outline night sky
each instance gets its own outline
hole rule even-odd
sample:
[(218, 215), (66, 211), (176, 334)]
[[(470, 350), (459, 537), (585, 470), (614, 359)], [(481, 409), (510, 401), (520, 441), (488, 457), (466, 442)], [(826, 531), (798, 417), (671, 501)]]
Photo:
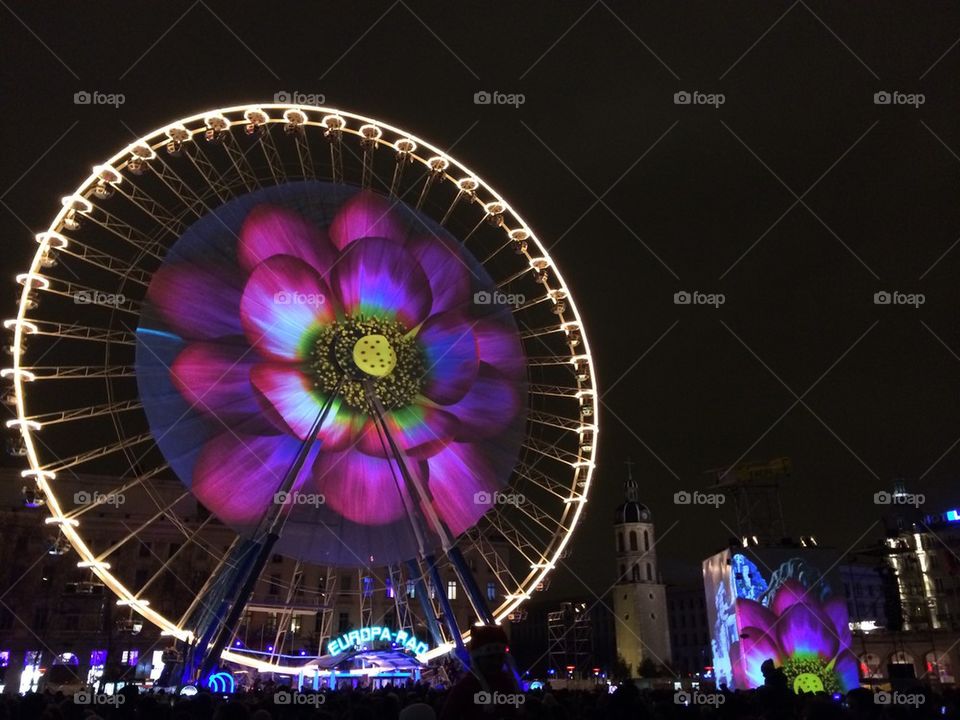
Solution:
[[(271, 102), (277, 92), (324, 94), (327, 104), (390, 122), (446, 148), (504, 194), (548, 244), (580, 306), (595, 355), (603, 400), (597, 481), (566, 566), (555, 575), (551, 592), (588, 594), (613, 583), (611, 512), (620, 501), (627, 457), (658, 523), (660, 561), (667, 580), (677, 581), (727, 542), (730, 512), (673, 505), (673, 492), (706, 487), (708, 469), (787, 455), (795, 468), (781, 495), (788, 528), (845, 550), (880, 533), (872, 495), (902, 476), (933, 513), (960, 501), (955, 490), (960, 462), (960, 335), (957, 325), (960, 224), (960, 7), (946, 3), (710, 2), (683, 3), (543, 2), (248, 3), (171, 2), (140, 5), (102, 0), (96, 3), (3, 3), (0, 12), (4, 147), (0, 182), (4, 317), (14, 315), (14, 273), (25, 269), (35, 249), (34, 238), (90, 169), (138, 136), (194, 112), (242, 103)], [(473, 96), (481, 90), (524, 94), (523, 106), (476, 105)], [(678, 291), (724, 294), (720, 308), (673, 304)], [(124, 94), (122, 107), (73, 104), (77, 91)], [(920, 308), (874, 304), (879, 291), (924, 294)], [(874, 104), (877, 92), (922, 94), (923, 105)], [(723, 104), (675, 104), (675, 92), (723, 94)]]

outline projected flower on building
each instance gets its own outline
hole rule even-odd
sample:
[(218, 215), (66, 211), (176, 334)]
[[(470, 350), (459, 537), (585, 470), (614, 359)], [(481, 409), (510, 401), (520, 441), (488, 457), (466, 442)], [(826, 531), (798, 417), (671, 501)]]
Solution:
[[(409, 542), (404, 500), (387, 436), (375, 424), (372, 407), (381, 406), (388, 433), (428, 491), (433, 508), (455, 536), (472, 526), (491, 505), (474, 501), (505, 486), (517, 450), (523, 423), (525, 368), (522, 348), (510, 310), (475, 304), (474, 293), (493, 288), (481, 266), (447, 233), (397, 201), (319, 183), (305, 183), (299, 191), (248, 200), (198, 229), (188, 248), (168, 259), (155, 273), (146, 296), (155, 321), (140, 327), (140, 339), (150, 352), (138, 351), (138, 373), (142, 391), (155, 397), (145, 403), (156, 435), (168, 428), (181, 439), (160, 446), (198, 499), (228, 525), (253, 527), (275, 499), (274, 494), (327, 399), (332, 398), (329, 415), (317, 434), (318, 443), (294, 490), (322, 497), (325, 523), (333, 513), (354, 526), (393, 528), (357, 554), (383, 554)], [(205, 440), (195, 449), (179, 447), (191, 439), (175, 428), (162, 398), (148, 386), (151, 373), (139, 373), (167, 350), (169, 379), (192, 413), (204, 420)], [(509, 457), (499, 464), (489, 448), (499, 445)], [(240, 226), (235, 236), (227, 231), (231, 222)], [(176, 355), (166, 346), (175, 341)]]
[(848, 623), (848, 611), (843, 597), (834, 596), (821, 602), (797, 580), (789, 579), (780, 585), (768, 608), (758, 602), (743, 598), (737, 601), (737, 622), (740, 639), (730, 648), (735, 686), (741, 688), (763, 686), (762, 663), (769, 659), (783, 669), (793, 690), (799, 692), (846, 692), (859, 686), (858, 661), (850, 650), (851, 636)]

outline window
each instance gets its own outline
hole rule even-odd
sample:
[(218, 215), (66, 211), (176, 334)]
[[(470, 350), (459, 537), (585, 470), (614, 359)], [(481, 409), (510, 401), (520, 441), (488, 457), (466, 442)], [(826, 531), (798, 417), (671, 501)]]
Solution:
[(352, 575), (342, 575), (340, 578), (340, 588), (344, 591), (350, 591), (352, 586)]
[(632, 568), (632, 576), (631, 578), (633, 582), (639, 582), (640, 578), (640, 573), (638, 564), (634, 564)]
[(386, 585), (386, 598), (394, 598), (395, 594), (392, 582), (392, 579), (388, 577), (385, 581)]
[(643, 533), (644, 545), (644, 549), (645, 551), (649, 551), (650, 547), (649, 539), (649, 535), (647, 530), (644, 530)]
[(408, 580), (406, 586), (406, 593), (409, 598), (414, 598), (416, 593), (416, 583), (412, 580)]
[(497, 592), (496, 591), (496, 586), (495, 582), (488, 582), (487, 585), (486, 595), (488, 600), (492, 601), (496, 599)]
[(372, 596), (374, 587), (374, 578), (365, 575), (362, 579), (362, 590), (363, 596), (368, 598)]
[(457, 597), (457, 584), (455, 580), (450, 580), (447, 584), (447, 598), (450, 600), (455, 600)]
[(638, 550), (637, 536), (635, 531), (631, 530), (629, 534), (629, 540), (630, 550), (634, 551)]
[(652, 567), (650, 563), (646, 563), (646, 577), (648, 581), (653, 581)]

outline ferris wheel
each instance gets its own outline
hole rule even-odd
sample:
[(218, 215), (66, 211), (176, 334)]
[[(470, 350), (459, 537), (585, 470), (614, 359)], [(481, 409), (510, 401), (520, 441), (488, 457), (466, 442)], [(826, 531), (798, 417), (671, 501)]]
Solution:
[[(294, 673), (316, 658), (247, 654), (233, 646), (231, 634), (270, 553), (294, 559), (298, 567), (365, 568), (379, 587), (436, 586), (443, 571), (459, 577), (479, 625), (512, 618), (564, 557), (589, 493), (598, 433), (593, 359), (574, 299), (543, 243), (506, 200), (467, 168), (426, 141), (382, 122), (333, 108), (280, 104), (228, 107), (188, 117), (141, 137), (102, 163), (61, 205), (19, 282), (21, 288), (17, 317), (4, 322), (13, 335), (11, 367), (3, 369), (16, 417), (8, 422), (30, 467), (21, 473), (49, 510), (47, 521), (79, 555), (79, 565), (116, 595), (116, 602), (202, 655), (270, 672)], [(177, 572), (174, 556), (146, 577), (121, 561), (124, 547), (149, 524), (179, 538), (178, 555), (197, 549), (213, 560), (213, 572), (190, 579), (179, 575), (175, 600), (158, 598), (164, 574)], [(468, 643), (471, 628), (457, 623), (440, 592), (420, 592), (416, 603), (396, 592), (398, 608), (412, 628), (425, 628), (435, 641), (410, 647), (425, 662)], [(119, 492), (140, 497), (154, 511), (146, 522), (104, 548), (90, 541), (84, 525), (95, 515), (124, 511), (109, 499)], [(64, 480), (92, 476), (113, 478), (116, 485), (79, 504), (57, 488)], [(499, 586), (493, 607), (476, 586), (465, 553), (481, 558)], [(233, 538), (226, 547), (210, 538), (225, 531)]]

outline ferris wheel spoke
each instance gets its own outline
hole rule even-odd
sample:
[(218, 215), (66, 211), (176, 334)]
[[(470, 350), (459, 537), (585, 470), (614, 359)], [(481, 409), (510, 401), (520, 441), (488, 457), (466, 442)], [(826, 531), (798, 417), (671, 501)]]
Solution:
[[(26, 317), (22, 322), (25, 328), (25, 335), (49, 336), (66, 339), (90, 341), (122, 345), (136, 345), (136, 338), (135, 333), (73, 323), (63, 323)], [(18, 321), (6, 321), (4, 326), (11, 327)]]
[(519, 463), (514, 472), (520, 477), (557, 497), (562, 501), (565, 501), (572, 496), (577, 496), (576, 490), (571, 490), (570, 485), (557, 481), (550, 475), (539, 470), (533, 465), (525, 463)]
[(529, 421), (550, 427), (556, 428), (576, 434), (580, 435), (594, 428), (595, 426), (582, 420), (559, 415), (545, 411), (531, 410), (527, 416)]
[[(181, 146), (183, 155), (187, 157), (193, 167), (204, 180), (209, 191), (208, 197), (214, 196), (221, 202), (226, 202), (232, 197), (232, 193), (220, 174), (210, 161), (201, 145), (192, 139)], [(188, 211), (200, 218), (200, 207), (209, 211), (209, 207), (201, 196), (194, 192), (166, 162), (161, 161), (161, 166), (152, 166), (155, 172), (167, 186), (171, 190), (181, 199), (188, 193), (193, 199), (194, 203), (185, 203)]]
[(168, 558), (160, 567), (144, 584), (144, 585), (136, 590), (135, 597), (139, 599), (145, 594), (152, 584), (166, 572), (177, 558), (192, 544), (197, 535), (204, 530), (209, 523), (213, 520), (213, 516), (209, 516), (191, 533), (175, 552), (171, 554)]
[(60, 459), (38, 468), (46, 472), (59, 472), (95, 460), (102, 458), (149, 441), (153, 440), (152, 434), (147, 432), (87, 451), (64, 459)]
[(134, 180), (135, 176), (127, 178), (128, 182), (120, 182), (113, 185), (114, 190), (147, 215), (161, 229), (176, 239), (181, 235), (185, 227), (166, 207), (137, 185)]
[(580, 456), (565, 449), (559, 447), (555, 444), (546, 443), (537, 438), (528, 438), (523, 447), (545, 458), (575, 467), (581, 460)]
[(254, 124), (253, 131), (257, 136), (258, 141), (266, 161), (272, 180), (275, 185), (280, 185), (286, 182), (287, 178), (285, 170), (273, 137), (271, 124)]
[(512, 547), (532, 565), (546, 560), (545, 556), (528, 540), (526, 534), (517, 529), (512, 521), (503, 515), (499, 508), (495, 507), (483, 517)]
[[(101, 207), (97, 203), (91, 202), (89, 210), (82, 211), (80, 215), (137, 249), (151, 255), (157, 260), (163, 260), (163, 255), (157, 251), (162, 249), (162, 244), (149, 238), (129, 223)], [(74, 238), (68, 237), (68, 242)]]
[(259, 189), (260, 185), (254, 172), (246, 156), (246, 152), (241, 150), (238, 145), (236, 139), (230, 131), (225, 131), (215, 139), (219, 140), (221, 145), (229, 159), (232, 166), (236, 172), (246, 190), (249, 192)]
[[(139, 302), (120, 296), (116, 293), (45, 275), (41, 277), (45, 282), (33, 285), (32, 294), (36, 291), (67, 298), (76, 304), (80, 304), (107, 311), (118, 310), (129, 313), (139, 315), (140, 309)], [(34, 299), (35, 305), (38, 300)]]
[(118, 401), (69, 409), (26, 416), (25, 420), (36, 423), (43, 427), (68, 422), (90, 419), (113, 414), (139, 410), (143, 408), (142, 401), (138, 398)]
[(20, 369), (30, 373), (34, 376), (32, 381), (118, 378), (135, 377), (135, 367), (131, 365), (104, 366), (100, 365), (81, 365), (77, 366), (26, 366)]
[(512, 308), (512, 312), (515, 314), (522, 312), (531, 310), (546, 302), (552, 302), (552, 298), (549, 293), (544, 295), (527, 301), (517, 305)]
[(96, 557), (96, 562), (103, 562), (106, 560), (131, 540), (137, 538), (139, 534), (155, 523), (158, 520), (167, 516), (168, 511), (174, 506), (185, 498), (191, 497), (190, 491), (186, 490), (135, 529), (131, 531), (123, 538)]
[(72, 238), (67, 246), (58, 250), (60, 254), (65, 254), (134, 282), (144, 287), (148, 286), (152, 273), (139, 266), (139, 259), (130, 260), (122, 259), (100, 250), (95, 249)]
[(169, 464), (163, 463), (152, 470), (128, 481), (119, 487), (106, 494), (98, 494), (92, 501), (81, 506), (67, 513), (64, 513), (64, 517), (68, 519), (74, 519), (94, 509), (110, 502), (112, 498), (121, 495), (138, 486), (146, 483), (149, 479), (163, 471), (169, 469)]
[(498, 582), (506, 592), (513, 592), (521, 586), (511, 571), (508, 564), (487, 537), (474, 528), (465, 533), (471, 548), (475, 549), (477, 554), (487, 566)]

